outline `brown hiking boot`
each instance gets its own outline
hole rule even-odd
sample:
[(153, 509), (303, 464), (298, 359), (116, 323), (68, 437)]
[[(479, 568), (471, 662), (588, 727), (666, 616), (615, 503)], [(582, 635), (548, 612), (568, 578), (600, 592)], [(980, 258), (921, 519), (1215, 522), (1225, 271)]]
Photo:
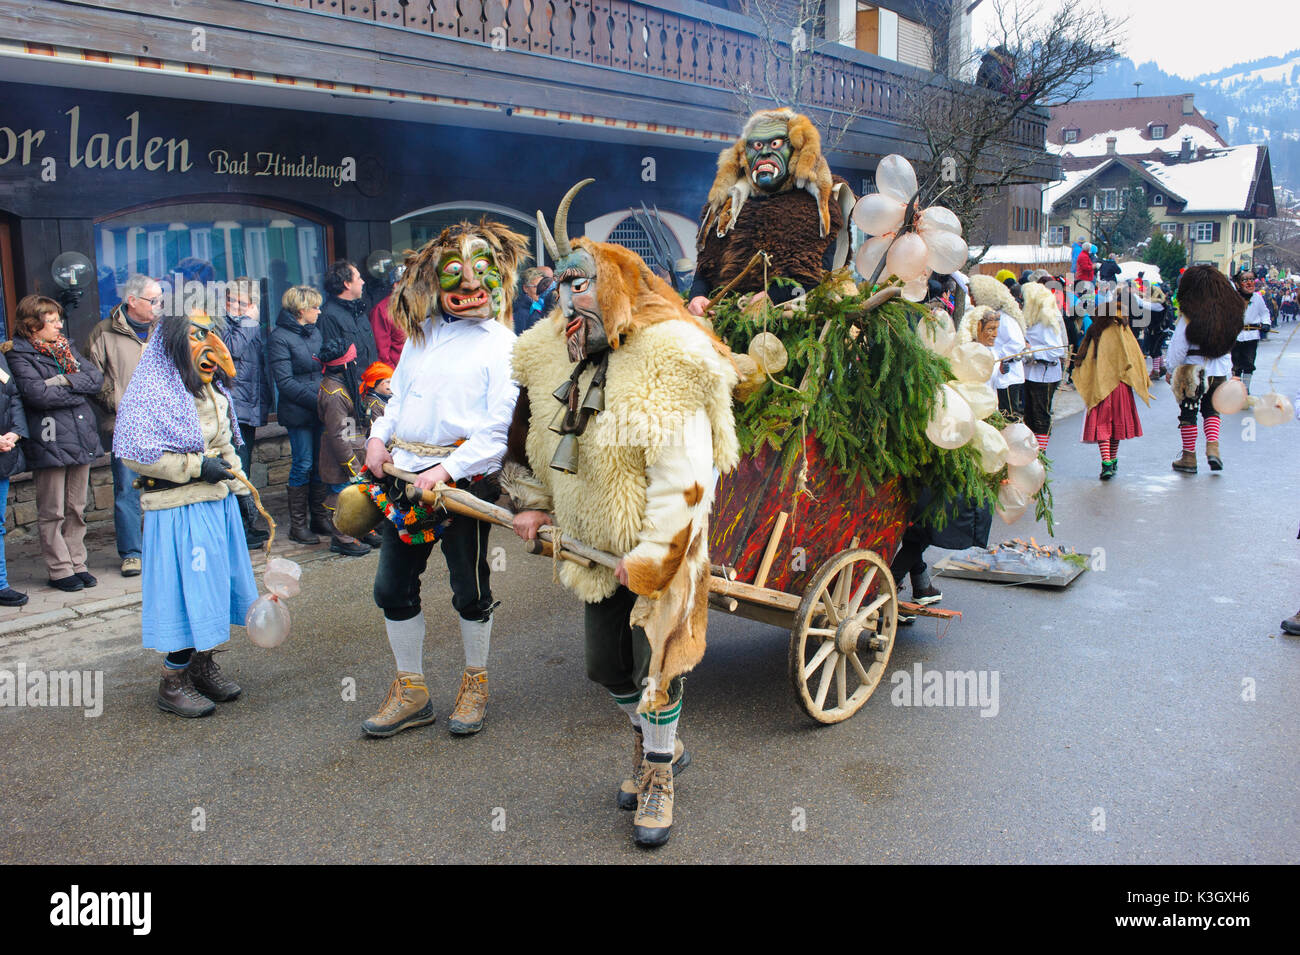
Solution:
[(178, 669), (167, 667), (165, 663), (156, 702), (159, 708), (185, 718), (197, 718), (209, 715), (216, 710), (215, 704), (196, 689), (190, 679), (189, 667)]
[(1207, 440), (1205, 450), (1207, 461), (1212, 471), (1221, 471), (1223, 468), (1223, 464), (1220, 454), (1219, 442), (1215, 441), (1211, 442)]
[(1197, 473), (1197, 461), (1195, 453), (1185, 451), (1181, 453), (1179, 458), (1172, 462), (1172, 468), (1177, 471), (1194, 474)]
[(453, 735), (470, 735), (478, 732), (483, 728), (488, 700), (488, 679), (486, 670), (473, 671), (467, 668), (463, 673), (462, 680), (455, 705), (449, 719), (448, 728)]
[(188, 671), (191, 682), (195, 689), (213, 702), (224, 702), (236, 699), (242, 693), (242, 688), (232, 680), (222, 675), (214, 657), (214, 651), (195, 651), (192, 655)]
[(362, 723), (362, 727), (366, 734), (376, 737), (389, 737), (405, 729), (430, 724), (436, 720), (423, 675), (409, 672), (399, 672), (377, 714)]
[(652, 762), (646, 759), (641, 767), (642, 787), (639, 794), (636, 814), (633, 821), (634, 840), (638, 845), (650, 847), (662, 845), (668, 841), (673, 820), (674, 790), (674, 778), (671, 763)]
[[(642, 733), (634, 732), (635, 743), (632, 775), (621, 782), (617, 795), (617, 807), (627, 812), (637, 809), (638, 796), (642, 785), (642, 769), (645, 763)], [(690, 765), (692, 756), (685, 748), (679, 735), (674, 741), (673, 768), (674, 775), (678, 774)]]
[(1285, 633), (1292, 635), (1300, 635), (1300, 610), (1293, 616), (1282, 621), (1281, 628)]

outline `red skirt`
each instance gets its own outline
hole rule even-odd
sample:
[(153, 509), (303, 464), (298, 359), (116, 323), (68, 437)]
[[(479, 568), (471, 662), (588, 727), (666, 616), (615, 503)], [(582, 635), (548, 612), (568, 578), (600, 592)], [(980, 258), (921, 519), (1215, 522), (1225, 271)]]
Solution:
[(1084, 422), (1082, 442), (1091, 443), (1126, 440), (1142, 436), (1142, 429), (1135, 400), (1131, 386), (1122, 383), (1096, 406), (1088, 410)]

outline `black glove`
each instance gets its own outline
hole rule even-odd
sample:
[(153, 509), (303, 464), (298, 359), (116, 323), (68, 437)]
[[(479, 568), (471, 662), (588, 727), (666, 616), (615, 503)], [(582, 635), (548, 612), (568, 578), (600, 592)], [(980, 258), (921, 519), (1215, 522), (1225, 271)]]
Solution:
[(236, 477), (223, 459), (219, 457), (205, 457), (201, 463), (200, 477), (203, 481), (214, 484), (227, 480), (231, 480)]

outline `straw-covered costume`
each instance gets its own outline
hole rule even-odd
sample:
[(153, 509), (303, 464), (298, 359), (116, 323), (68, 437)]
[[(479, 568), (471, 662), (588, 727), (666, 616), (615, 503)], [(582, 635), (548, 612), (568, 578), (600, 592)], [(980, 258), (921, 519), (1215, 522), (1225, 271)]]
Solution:
[(559, 580), (585, 602), (585, 651), (588, 676), (605, 687), (630, 720), (636, 735), (634, 773), (619, 790), (619, 805), (638, 809), (633, 832), (639, 844), (656, 845), (666, 841), (672, 821), (673, 763), (685, 764), (675, 735), (682, 702), (682, 676), (700, 662), (705, 649), (710, 571), (706, 536), (717, 474), (731, 470), (739, 460), (730, 395), (738, 377), (727, 348), (682, 306), (680, 298), (632, 252), (620, 246), (567, 238), (567, 209), (581, 183), (568, 193), (557, 214), (553, 249), (561, 307), (520, 337), (512, 363), (520, 388), (502, 480), (517, 512), (515, 529), (528, 538), (540, 523), (553, 523), (569, 535), (620, 558), (619, 570), (561, 562)]
[(157, 701), (161, 709), (187, 717), (203, 716), (240, 693), (240, 687), (220, 674), (210, 651), (228, 640), (230, 625), (242, 625), (257, 592), (236, 495), (248, 494), (236, 448), (242, 440), (226, 382), (234, 376), (233, 361), (207, 315), (164, 317), (147, 342), (119, 406), (112, 452), (138, 473), (144, 522), (142, 635), (144, 647), (168, 653)]

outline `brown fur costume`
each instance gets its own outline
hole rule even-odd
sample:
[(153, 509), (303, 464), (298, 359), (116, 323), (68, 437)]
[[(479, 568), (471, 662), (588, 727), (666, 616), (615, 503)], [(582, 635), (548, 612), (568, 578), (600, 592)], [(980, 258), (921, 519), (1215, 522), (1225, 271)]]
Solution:
[[(833, 175), (821, 150), (820, 135), (808, 118), (789, 109), (758, 112), (747, 121), (743, 136), (719, 155), (717, 175), (702, 213), (697, 242), (696, 277), (713, 290), (727, 283), (745, 267), (755, 252), (764, 251), (770, 256), (768, 278), (786, 277), (811, 288), (824, 276), (826, 252), (835, 245), (837, 262), (848, 250), (846, 223), (853, 201), (852, 190), (844, 179)], [(745, 150), (749, 132), (762, 121), (785, 121), (793, 153), (787, 177), (779, 192), (769, 195), (756, 189), (749, 178)], [(743, 293), (764, 290), (762, 268), (756, 268), (735, 290)]]
[(446, 228), (417, 251), (406, 250), (406, 271), (394, 290), (390, 307), (390, 317), (408, 338), (418, 343), (423, 339), (423, 322), (438, 308), (440, 289), (438, 267), (443, 254), (466, 238), (480, 238), (486, 241), (493, 254), (502, 278), (503, 302), (494, 319), (509, 328), (513, 327), (512, 308), (519, 267), (528, 257), (528, 239), (507, 227), (484, 216), (478, 224), (462, 221)]
[[(563, 314), (557, 309), (518, 338), (511, 363), (521, 386), (502, 473), (502, 485), (517, 510), (535, 509), (549, 512), (563, 532), (623, 559), (631, 590), (638, 595), (629, 622), (644, 629), (651, 648), (649, 679), (639, 707), (643, 713), (663, 707), (671, 680), (695, 667), (705, 652), (709, 593), (708, 518), (714, 496), (709, 466), (723, 472), (733, 469), (739, 456), (730, 395), (738, 377), (728, 349), (636, 255), (624, 247), (577, 238), (571, 246), (589, 251), (597, 263), (596, 294), (611, 347), (602, 413), (595, 415), (578, 445), (575, 472), (565, 473), (549, 467), (561, 437), (548, 427), (559, 405), (552, 393), (574, 370), (566, 345)], [(562, 561), (558, 566), (559, 581), (587, 603), (609, 598), (619, 587), (611, 569)], [(580, 393), (586, 393), (596, 369), (592, 367), (579, 380)], [(693, 480), (681, 478), (692, 467), (705, 470)], [(703, 433), (707, 433), (711, 455), (705, 458)]]
[(1181, 276), (1178, 289), (1178, 302), (1180, 313), (1188, 319), (1186, 334), (1190, 354), (1212, 359), (1229, 353), (1243, 327), (1246, 303), (1233, 284), (1216, 267), (1203, 265), (1188, 268)]

